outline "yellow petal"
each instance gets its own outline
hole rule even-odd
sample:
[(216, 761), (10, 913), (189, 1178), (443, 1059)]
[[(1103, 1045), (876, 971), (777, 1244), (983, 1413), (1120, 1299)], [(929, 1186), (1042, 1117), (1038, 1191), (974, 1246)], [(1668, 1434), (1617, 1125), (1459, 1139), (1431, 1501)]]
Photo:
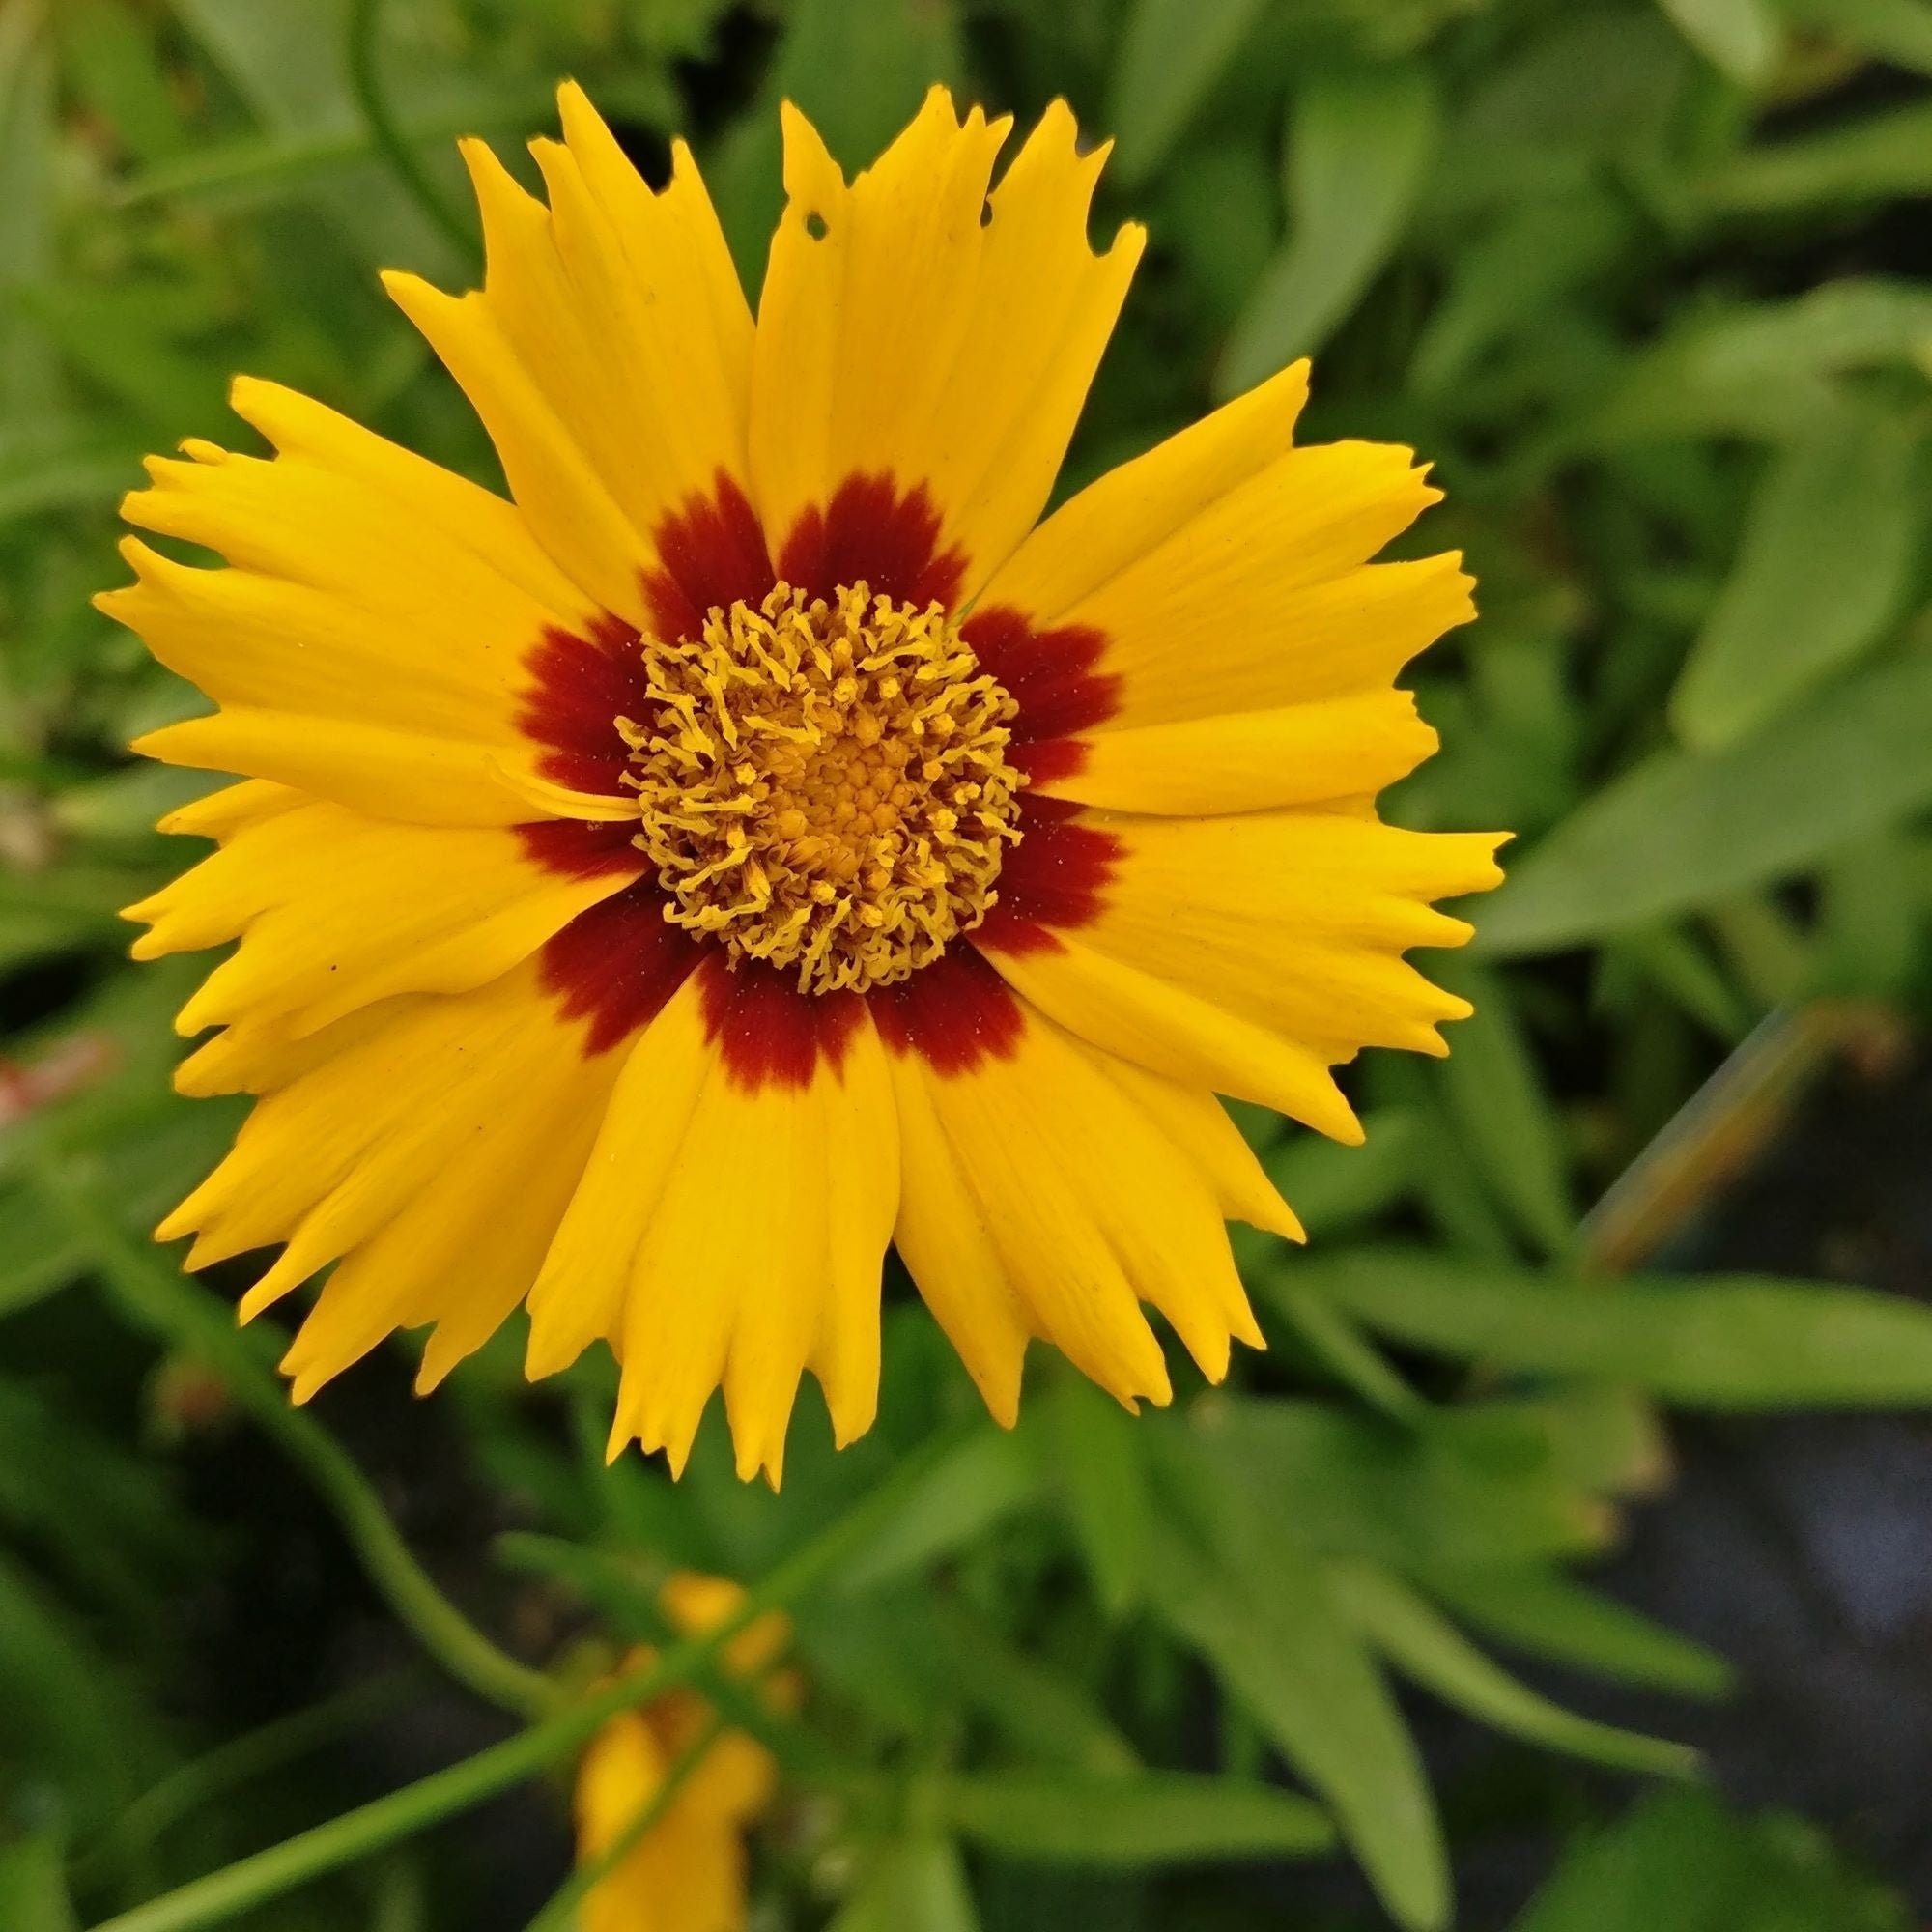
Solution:
[(1202, 511), (1250, 483), (1287, 453), (1309, 388), (1309, 363), (1302, 359), (1138, 457), (1111, 470), (1070, 497), (1022, 544), (988, 585), (988, 603), (1012, 604), (1042, 624), (1059, 623), (1085, 599), (1169, 541)]
[[(580, 1913), (583, 1932), (740, 1932), (746, 1921), (746, 1860), (739, 1818), (714, 1810), (690, 1789), (704, 1769), (674, 1797), (638, 1844), (590, 1893)], [(579, 1859), (587, 1863), (624, 1836), (663, 1785), (670, 1762), (645, 1716), (629, 1712), (606, 1724), (587, 1748), (579, 1770), (577, 1791)]]
[[(282, 1361), (299, 1403), (394, 1331), (434, 1322), (415, 1385), (424, 1394), (492, 1336), (526, 1296), (582, 1170), (608, 1084), (608, 1064), (587, 1065), (566, 1046), (552, 1085), (539, 1081), (498, 1103), (519, 1110), (515, 1130), (469, 1116), (468, 1135), (451, 1134), (447, 1152), (382, 1224), (353, 1247), (330, 1274)], [(368, 1207), (343, 1199), (321, 1203), (288, 1253), (339, 1244), (359, 1226)]]
[(1025, 1351), (1035, 1329), (1034, 1318), (1013, 1283), (993, 1234), (992, 1218), (972, 1189), (940, 1122), (930, 1082), (917, 1068), (895, 1064), (894, 1085), (904, 1179), (893, 1238), (927, 1307), (956, 1350), (995, 1420), (1009, 1429), (1018, 1418)]
[(879, 1271), (897, 1194), (897, 1139), (880, 1048), (861, 1002), (836, 995), (810, 1000), (766, 968), (725, 972), (715, 956), (690, 978), (632, 1049), (583, 1179), (531, 1296), (531, 1374), (562, 1366), (597, 1334), (608, 1337), (624, 1369), (611, 1453), (634, 1437), (681, 1469), (710, 1394), (723, 1385), (741, 1474), (781, 1478), (785, 1433), (800, 1376), (809, 1366), (823, 1385), (838, 1443), (869, 1427), (877, 1400)]
[(1098, 728), (1084, 743), (1082, 760), (1069, 774), (1045, 777), (1038, 789), (1050, 795), (1139, 813), (1220, 815), (1378, 793), (1421, 764), (1437, 747), (1436, 733), (1417, 717), (1410, 695), (1386, 689), (1275, 708), (1118, 729)]
[(221, 552), (234, 567), (213, 570), (183, 566), (131, 537), (122, 545), (137, 582), (96, 599), (101, 609), (137, 631), (162, 662), (196, 683), (224, 709), (147, 736), (139, 749), (176, 762), (242, 771), (389, 815), (450, 823), (503, 823), (529, 814), (492, 774), (491, 763), (527, 764), (530, 754), (515, 721), (529, 677), (524, 661), (550, 629), (583, 630), (593, 613), (537, 547), (513, 507), (289, 391), (244, 379), (235, 384), (236, 409), (278, 444), (273, 461), (229, 453), (199, 440), (186, 445), (190, 460), (152, 459), (150, 486), (124, 500), (130, 522)]
[(1496, 835), (1418, 834), (1382, 825), (1357, 811), (1266, 811), (1208, 819), (1168, 819), (1082, 811), (1079, 826), (1113, 840), (1114, 861), (1086, 919), (1059, 926), (989, 924), (980, 939), (999, 972), (1065, 1026), (1156, 1071), (1276, 1107), (1345, 1141), (1360, 1132), (1325, 1071), (1370, 1044), (1445, 1053), (1436, 1024), (1468, 1013), (1466, 1003), (1433, 986), (1400, 957), (1408, 946), (1463, 944), (1471, 928), (1428, 904), (1497, 884)]
[(644, 863), (623, 838), (563, 824), (512, 830), (415, 826), (373, 820), (330, 803), (310, 800), (236, 830), (219, 851), (123, 915), (152, 927), (131, 949), (140, 959), (242, 939), (238, 951), (213, 973), (177, 1020), (182, 1033), (245, 1020), (303, 1035), (374, 1002), (403, 993), (464, 991), (492, 980), (525, 958), (581, 912), (632, 881)]
[(1284, 1036), (1193, 989), (1087, 943), (1081, 933), (1061, 933), (1049, 947), (1020, 952), (986, 947), (987, 955), (1018, 992), (1084, 1038), (1178, 1081), (1198, 1083), (1216, 1093), (1268, 1106), (1351, 1146), (1362, 1142), (1362, 1128), (1328, 1069), (1340, 1057)]
[(549, 207), (526, 193), (480, 141), (462, 144), (483, 217), (488, 264), (484, 290), (451, 298), (412, 275), (390, 273), (384, 283), (462, 385), (491, 434), (515, 498), (550, 555), (602, 607), (639, 626), (650, 616), (648, 577), (671, 562), (666, 524), (745, 473), (753, 323), (707, 193), (683, 143), (674, 145), (672, 180), (660, 193), (646, 187), (581, 90), (569, 83), (558, 94), (566, 140), (533, 144), (549, 193)]
[(582, 1164), (617, 1068), (615, 1056), (584, 1054), (581, 1027), (561, 1020), (532, 960), (475, 991), (446, 996), (404, 996), (350, 1015), (286, 1050), (271, 1067), (279, 1082), (260, 1100), (224, 1162), (156, 1231), (164, 1240), (198, 1230), (191, 1266), (282, 1240), (289, 1246), (242, 1304), (244, 1315), (259, 1311), (327, 1263), (346, 1256), (295, 1346), (288, 1362), (301, 1396), (397, 1326), (440, 1321), (431, 1374), (482, 1341), (527, 1288)]
[(163, 834), (196, 836), (223, 842), (241, 830), (305, 803), (303, 794), (292, 788), (257, 779), (224, 786), (171, 810), (158, 820), (156, 828)]
[[(1298, 1243), (1306, 1240), (1304, 1230), (1214, 1094), (1200, 1086), (1167, 1078), (1129, 1060), (1105, 1055), (1103, 1064), (1109, 1076), (1188, 1158), (1211, 1185), (1223, 1215)], [(1259, 1347), (1258, 1334), (1241, 1336)]]
[(1231, 1339), (1260, 1340), (1229, 1252), (1220, 1198), (1226, 1189), (1254, 1207), (1253, 1189), (1211, 1128), (1179, 1097), (1114, 1073), (1119, 1065), (1010, 998), (969, 952), (917, 977), (890, 1003), (874, 999), (903, 1125), (904, 1198), (896, 1236), (909, 1269), (1002, 1420), (1010, 1420), (1022, 1333), (1037, 1333), (1130, 1407), (1143, 1396), (1164, 1404), (1172, 1393), (1161, 1350), (1139, 1305), (1147, 1300), (1166, 1318), (1204, 1372), (1216, 1380), (1226, 1372)]
[(1122, 726), (1299, 702), (1381, 684), (1448, 622), (1467, 618), (1467, 587), (1450, 556), (1362, 575), (1360, 567), (1439, 496), (1405, 447), (1355, 441), (1292, 447), (1291, 429), (1305, 391), (1305, 368), (1297, 365), (1081, 492), (1039, 526), (987, 587), (980, 610), (1010, 606), (1037, 628), (1092, 624), (1107, 636), (1106, 670), (1122, 680), (1116, 721)]
[(987, 587), (965, 629), (970, 642), (1019, 701), (1015, 754), (1049, 791), (1074, 800), (1151, 811), (1246, 810), (1373, 792), (1427, 755), (1432, 742), (1405, 710), (1386, 708), (1388, 684), (1410, 656), (1474, 612), (1457, 555), (1376, 566), (1367, 560), (1437, 497), (1406, 449), (1359, 441), (1293, 448), (1290, 438), (1307, 387), (1300, 363), (1080, 493), (1037, 529)]
[(781, 573), (802, 519), (830, 510), (850, 479), (888, 476), (900, 496), (923, 491), (939, 523), (932, 554), (951, 562), (943, 601), (968, 600), (1024, 535), (1043, 506), (1145, 241), (1139, 227), (1125, 226), (1107, 254), (1096, 259), (1087, 242), (1088, 209), (1106, 148), (1080, 155), (1072, 114), (1056, 100), (988, 197), (988, 181), (1009, 122), (989, 123), (976, 106), (960, 121), (945, 89), (935, 87), (908, 129), (850, 186), (806, 117), (784, 108), (786, 207), (773, 243), (757, 322), (751, 435), (753, 494)]

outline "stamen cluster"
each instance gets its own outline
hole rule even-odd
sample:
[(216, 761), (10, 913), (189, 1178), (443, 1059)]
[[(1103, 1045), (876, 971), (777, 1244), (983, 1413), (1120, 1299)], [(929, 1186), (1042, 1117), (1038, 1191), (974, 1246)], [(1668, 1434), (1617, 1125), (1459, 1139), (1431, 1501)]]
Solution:
[(743, 602), (712, 611), (697, 639), (643, 642), (649, 709), (640, 720), (619, 719), (642, 823), (636, 843), (653, 860), (671, 922), (719, 939), (737, 955), (797, 972), (802, 992), (859, 991), (907, 978), (989, 911), (1006, 843), (1016, 839), (1017, 792), (1024, 780), (1005, 760), (1015, 705), (964, 643), (943, 608), (895, 603), (860, 582), (839, 588), (830, 603), (781, 582), (754, 611)]

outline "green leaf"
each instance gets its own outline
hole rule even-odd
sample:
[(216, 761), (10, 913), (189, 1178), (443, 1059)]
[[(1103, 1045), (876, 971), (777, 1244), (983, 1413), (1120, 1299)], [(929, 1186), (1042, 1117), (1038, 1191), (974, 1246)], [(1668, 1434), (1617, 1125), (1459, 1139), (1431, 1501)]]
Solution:
[(1709, 214), (1773, 215), (1904, 196), (1921, 196), (1932, 190), (1932, 104), (1916, 101), (1898, 108), (1869, 113), (1831, 131), (1791, 138), (1745, 150), (1691, 181), (1690, 191), (1693, 206)]
[(1779, 21), (1765, 0), (1659, 0), (1662, 9), (1690, 43), (1729, 77), (1749, 88), (1763, 82), (1776, 59), (1780, 48)]
[(1515, 1256), (1516, 1246), (1460, 1128), (1448, 1116), (1435, 1067), (1403, 1058), (1373, 1062), (1365, 1072), (1370, 1091), (1379, 1103), (1395, 1105), (1414, 1122), (1409, 1174), (1413, 1194), (1422, 1213), (1450, 1246), (1464, 1252), (1505, 1259)]
[(57, 1780), (76, 1818), (107, 1823), (128, 1800), (159, 1757), (151, 1716), (124, 1682), (122, 1671), (38, 1581), (0, 1548), (0, 1628), (7, 1635), (0, 1647), (0, 1707), (6, 1708), (9, 1766)]
[(55, 153), (55, 79), (53, 59), (39, 5), (21, 4), (0, 10), (0, 418), (10, 429), (56, 415), (51, 354), (39, 332), (12, 311), (16, 293), (45, 276), (51, 261), (53, 163)]
[(1500, 1641), (1528, 1654), (1623, 1681), (1696, 1698), (1719, 1698), (1730, 1691), (1736, 1677), (1725, 1659), (1614, 1601), (1582, 1587), (1554, 1567), (1525, 1564), (1433, 1568), (1428, 1586), (1463, 1618)]
[(1026, 1772), (949, 1780), (939, 1800), (943, 1820), (960, 1835), (1003, 1853), (1070, 1864), (1130, 1869), (1202, 1861), (1309, 1856), (1332, 1848), (1335, 1833), (1324, 1813), (1309, 1801), (1271, 1786), (1238, 1779), (1162, 1772), (1105, 1777), (1052, 1772)]
[(1932, 1403), (1932, 1310), (1902, 1297), (1855, 1288), (1755, 1277), (1699, 1276), (1576, 1280), (1463, 1263), (1410, 1251), (1359, 1252), (1309, 1265), (1322, 1289), (1373, 1327), (1408, 1345), (1518, 1369), (1594, 1377), (1635, 1384), (1678, 1406), (1720, 1412), (1800, 1406), (1893, 1407)]
[(1360, 1148), (1347, 1148), (1308, 1129), (1295, 1128), (1263, 1157), (1269, 1177), (1314, 1238), (1323, 1238), (1384, 1210), (1411, 1192), (1423, 1127), (1413, 1112), (1393, 1106), (1366, 1110), (1360, 1115), (1366, 1140)]
[(129, 155), (146, 163), (178, 151), (186, 138), (185, 127), (169, 86), (167, 68), (158, 54), (151, 25), (128, 0), (62, 0), (54, 15), (64, 72), (79, 96), (107, 122)]
[(1794, 22), (1822, 29), (1861, 50), (1920, 73), (1932, 73), (1932, 0), (1779, 0), (1784, 14)]
[(1263, 11), (1263, 0), (1137, 0), (1122, 31), (1110, 91), (1106, 121), (1117, 141), (1120, 180), (1134, 186), (1151, 177), (1182, 128), (1232, 61)]
[(1695, 1769), (1696, 1754), (1688, 1747), (1577, 1717), (1523, 1687), (1478, 1651), (1445, 1619), (1388, 1572), (1354, 1561), (1330, 1567), (1331, 1581), (1345, 1611), (1398, 1669), (1478, 1719), (1531, 1743), (1605, 1765), (1661, 1776), (1688, 1776)]
[(1291, 1263), (1254, 1273), (1263, 1286), (1268, 1305), (1292, 1326), (1297, 1339), (1338, 1382), (1386, 1417), (1401, 1423), (1415, 1422), (1424, 1411), (1424, 1402), (1347, 1315), (1317, 1293), (1304, 1292)]
[(50, 1833), (0, 1845), (0, 1922), (14, 1932), (79, 1932), (79, 1922), (66, 1886), (62, 1847)]
[(1786, 877), (1845, 844), (1900, 821), (1932, 800), (1932, 759), (1924, 754), (1932, 721), (1932, 653), (1918, 651), (1851, 675), (1804, 708), (1719, 753), (1665, 751), (1606, 785), (1541, 841), (1477, 915), (1479, 952), (1495, 956), (1549, 951), (1648, 923), (1758, 884)]
[(68, 1232), (59, 1217), (33, 1191), (19, 1190), (0, 1196), (0, 1317), (31, 1305), (61, 1287), (81, 1270), (86, 1257), (82, 1245)]
[[(1168, 1424), (1144, 1424), (1164, 1472), (1192, 1484), (1194, 1506), (1226, 1526), (1225, 1543), (1271, 1542), (1289, 1522), (1298, 1544), (1321, 1555), (1363, 1555), (1400, 1568), (1444, 1561), (1509, 1560), (1593, 1548), (1602, 1541), (1602, 1508), (1563, 1461), (1562, 1430), (1536, 1405), (1490, 1403), (1452, 1412), (1423, 1411), (1406, 1428), (1328, 1403), (1218, 1397), (1203, 1406), (1184, 1431)], [(1324, 1270), (1310, 1291), (1324, 1292)]]
[[(1118, 1775), (1137, 1769), (1137, 1755), (1087, 1686), (1040, 1656), (1031, 1655), (1009, 1640), (991, 1622), (974, 1612), (958, 1595), (927, 1585), (922, 1594), (928, 1623), (918, 1635), (929, 1648), (951, 1694), (963, 1697), (993, 1723), (1018, 1751), (1033, 1761), (1072, 1767), (1089, 1774)], [(894, 1633), (894, 1641), (906, 1641), (905, 1633)]]
[(979, 1932), (979, 1920), (956, 1847), (944, 1837), (923, 1833), (888, 1844), (864, 1881), (832, 1920), (827, 1932)]
[(0, 449), (0, 525), (47, 510), (81, 505), (96, 506), (110, 499), (122, 489), (133, 486), (140, 472), (122, 437), (104, 435), (90, 426), (82, 426), (45, 437), (11, 439)]
[(1139, 1601), (1143, 1589), (1151, 1505), (1135, 1420), (1083, 1376), (1062, 1373), (1045, 1393), (1045, 1434), (1039, 1446), (1048, 1456), (1098, 1601), (1111, 1617), (1121, 1617)]
[(706, 179), (742, 278), (754, 298), (762, 281), (769, 241), (783, 204), (780, 101), (788, 99), (809, 116), (848, 176), (869, 165), (916, 113), (932, 84), (959, 85), (965, 70), (958, 19), (951, 0), (799, 0), (788, 11), (785, 34), (756, 101), (738, 121), (706, 168)]
[(1630, 964), (1718, 1037), (1733, 1045), (1742, 1040), (1752, 1023), (1752, 1011), (1699, 941), (1681, 927), (1660, 924), (1619, 935), (1613, 943), (1613, 958)]
[(1200, 293), (1212, 323), (1223, 329), (1233, 323), (1279, 240), (1277, 174), (1272, 149), (1255, 133), (1245, 139), (1188, 146), (1162, 171), (1156, 231), (1176, 252)]
[(1454, 253), (1448, 263), (1450, 286), (1431, 313), (1418, 341), (1410, 371), (1413, 385), (1423, 393), (1441, 394), (1464, 374), (1492, 343), (1518, 329), (1534, 329), (1545, 322), (1553, 300), (1610, 264), (1629, 235), (1629, 216), (1611, 197), (1596, 191), (1533, 202), (1509, 212), (1492, 230)]
[(1915, 1920), (1896, 1896), (1847, 1870), (1819, 1833), (1796, 1820), (1776, 1817), (1746, 1821), (1728, 1815), (1714, 1796), (1698, 1789), (1660, 1793), (1622, 1821), (1582, 1840), (1515, 1925), (1516, 1932), (1904, 1932)]
[(1754, 498), (1735, 565), (1693, 646), (1669, 703), (1676, 735), (1692, 748), (1714, 751), (1751, 734), (1875, 643), (1897, 613), (1912, 576), (1925, 503), (1913, 485), (1921, 438), (1915, 423), (1870, 412), (1836, 412), (1773, 460)]
[(1911, 890), (1912, 845), (1902, 835), (1889, 834), (1846, 847), (1825, 867), (1817, 937), (1821, 962), (1816, 970), (1815, 989), (1827, 995), (1878, 997), (1904, 1000), (1919, 968), (1926, 905), (1923, 895)]
[(1264, 1482), (1228, 1484), (1226, 1470), (1200, 1460), (1182, 1431), (1163, 1431), (1172, 1516), (1161, 1523), (1147, 1581), (1153, 1612), (1191, 1650), (1197, 1651), (1296, 1771), (1319, 1792), (1387, 1909), (1415, 1932), (1431, 1932), (1449, 1921), (1449, 1866), (1422, 1762), (1376, 1661), (1337, 1606), (1315, 1560), (1287, 1524), (1297, 1517)]
[[(229, 80), (265, 130), (289, 138), (345, 136), (364, 140), (367, 122), (351, 85), (348, 61), (350, 0), (317, 0), (307, 5), (261, 6), (257, 0), (169, 0), (169, 6)], [(412, 266), (450, 280), (474, 269), (380, 162), (369, 160), (357, 174), (310, 183), (310, 199), (365, 262)], [(440, 108), (466, 107), (472, 127), (484, 123), (488, 98), (472, 94), (461, 71), (425, 71), (421, 56), (434, 43), (388, 33), (378, 50), (390, 99), (412, 98)], [(453, 144), (424, 162), (447, 197), (458, 206), (469, 197)]]
[(1238, 394), (1300, 355), (1314, 351), (1347, 315), (1395, 249), (1408, 221), (1436, 141), (1438, 115), (1434, 82), (1420, 63), (1331, 71), (1310, 80), (1293, 99), (1288, 155), (1289, 240), (1256, 288), (1233, 331), (1215, 377), (1217, 394)]
[(1201, 1654), (1297, 1771), (1330, 1805), (1340, 1828), (1388, 1909), (1404, 1925), (1425, 1932), (1446, 1925), (1450, 1915), (1449, 1877), (1440, 1832), (1422, 1765), (1396, 1705), (1367, 1648), (1344, 1618), (1315, 1566), (1281, 1533), (1238, 1551), (1199, 1549), (1178, 1534), (1163, 1539), (1151, 1577), (1155, 1611), (1180, 1640)]
[(1041, 1483), (1036, 1460), (1019, 1436), (989, 1425), (967, 1437), (927, 1472), (917, 1494), (894, 1520), (861, 1549), (839, 1574), (835, 1587), (848, 1591), (867, 1590), (918, 1570), (979, 1538), (1003, 1518), (1037, 1500)]
[(1845, 278), (1787, 299), (1728, 306), (1667, 329), (1657, 343), (1636, 355), (1590, 428), (1591, 439), (1599, 444), (1713, 433), (1786, 436), (1803, 432), (1837, 403), (1836, 378), (1851, 372), (1908, 361), (1932, 338), (1932, 292), (1913, 284), (1877, 278)]
[(1567, 1135), (1544, 1089), (1536, 1060), (1521, 1030), (1509, 983), (1473, 962), (1458, 958), (1439, 962), (1435, 977), (1475, 1005), (1475, 1014), (1452, 1028), (1450, 1054), (1440, 1072), (1447, 1107), (1496, 1198), (1520, 1230), (1546, 1256), (1561, 1256), (1575, 1245), (1576, 1219), (1565, 1157)]
[[(166, 200), (230, 212), (262, 208), (338, 185), (341, 176), (370, 169), (378, 151), (364, 123), (301, 131), (238, 135), (203, 143), (146, 168), (116, 187), (110, 200), (117, 209), (132, 209)], [(523, 86), (459, 102), (412, 107), (398, 115), (399, 133), (412, 147), (439, 158), (465, 133), (499, 126), (516, 130), (545, 122), (554, 112), (554, 93), (547, 84), (539, 88)]]

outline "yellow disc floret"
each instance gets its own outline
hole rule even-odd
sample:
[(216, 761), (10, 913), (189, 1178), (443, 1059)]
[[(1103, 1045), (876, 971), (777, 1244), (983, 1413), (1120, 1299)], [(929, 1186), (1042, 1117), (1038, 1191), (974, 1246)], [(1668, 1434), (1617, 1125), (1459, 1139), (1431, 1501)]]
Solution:
[(643, 641), (650, 711), (642, 720), (619, 719), (643, 824), (636, 841), (654, 863), (671, 922), (721, 940), (735, 955), (797, 971), (802, 991), (862, 990), (907, 978), (986, 916), (1006, 843), (1015, 838), (1019, 776), (1005, 762), (1014, 701), (980, 665), (942, 607), (895, 603), (858, 582), (826, 601), (781, 582), (756, 608), (713, 609), (697, 640)]

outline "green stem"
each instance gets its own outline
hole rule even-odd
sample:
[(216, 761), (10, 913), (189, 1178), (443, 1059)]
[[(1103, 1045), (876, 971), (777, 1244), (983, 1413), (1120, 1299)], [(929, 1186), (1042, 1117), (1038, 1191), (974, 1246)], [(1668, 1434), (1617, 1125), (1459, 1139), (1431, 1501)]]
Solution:
[(748, 1591), (734, 1614), (711, 1631), (669, 1647), (651, 1662), (481, 1753), (98, 1925), (93, 1932), (186, 1932), (216, 1924), (515, 1786), (585, 1744), (611, 1717), (693, 1681), (731, 1640), (759, 1617), (790, 1603), (812, 1587), (876, 1532), (958, 1438), (948, 1431), (906, 1461), (885, 1481)]
[(124, 1866), (152, 1846), (171, 1826), (236, 1787), (270, 1773), (371, 1722), (392, 1708), (412, 1673), (397, 1672), (355, 1687), (260, 1727), (180, 1767), (132, 1801), (99, 1841), (72, 1865), (75, 1881), (88, 1883), (105, 1863)]
[(680, 1790), (726, 1727), (723, 1719), (714, 1719), (673, 1760), (660, 1785), (615, 1836), (596, 1857), (578, 1865), (568, 1878), (526, 1926), (526, 1932), (572, 1932), (578, 1910), (597, 1885), (616, 1869), (668, 1809)]
[(467, 259), (474, 259), (477, 246), (474, 232), (445, 199), (388, 106), (380, 72), (379, 27), (382, 0), (354, 0), (349, 20), (347, 51), (350, 80), (374, 142), (425, 213)]
[(450, 1676), (487, 1700), (526, 1719), (554, 1708), (557, 1694), (549, 1678), (508, 1657), (449, 1602), (408, 1548), (377, 1494), (350, 1456), (314, 1418), (292, 1405), (274, 1370), (235, 1327), (230, 1309), (122, 1230), (108, 1203), (44, 1156), (37, 1163), (37, 1178), (47, 1200), (63, 1214), (116, 1300), (133, 1320), (212, 1365), (236, 1402), (286, 1451), (326, 1501), (365, 1572), (390, 1607)]

